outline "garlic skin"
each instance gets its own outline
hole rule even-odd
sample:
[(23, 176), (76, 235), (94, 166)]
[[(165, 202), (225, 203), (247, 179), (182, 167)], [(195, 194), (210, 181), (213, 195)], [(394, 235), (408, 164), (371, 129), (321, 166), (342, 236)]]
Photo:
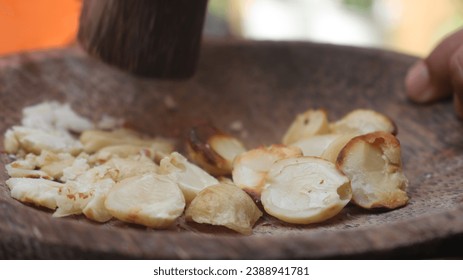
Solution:
[(262, 204), (267, 213), (285, 222), (297, 224), (308, 224), (322, 222), (334, 216), (340, 212), (350, 200), (352, 196), (349, 179), (337, 169), (333, 163), (316, 157), (300, 157), (280, 160), (274, 164), (268, 173), (266, 186), (262, 192), (261, 199)]

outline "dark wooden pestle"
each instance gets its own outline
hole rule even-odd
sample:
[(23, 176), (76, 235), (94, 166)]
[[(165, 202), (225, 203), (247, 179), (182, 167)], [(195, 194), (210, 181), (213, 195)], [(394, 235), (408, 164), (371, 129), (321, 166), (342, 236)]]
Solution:
[(128, 71), (137, 75), (160, 78), (187, 78), (193, 75), (199, 53), (203, 24), (208, 0), (84, 0), (80, 20), (78, 39), (83, 47), (90, 55), (98, 58), (107, 63)]

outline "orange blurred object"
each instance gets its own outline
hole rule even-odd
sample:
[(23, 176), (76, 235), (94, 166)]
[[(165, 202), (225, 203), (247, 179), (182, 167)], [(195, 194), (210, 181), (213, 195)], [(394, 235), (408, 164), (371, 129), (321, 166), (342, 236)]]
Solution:
[(74, 41), (78, 27), (78, 21), (80, 13), (81, 0), (0, 0), (0, 54), (4, 54), (28, 50), (63, 46)]

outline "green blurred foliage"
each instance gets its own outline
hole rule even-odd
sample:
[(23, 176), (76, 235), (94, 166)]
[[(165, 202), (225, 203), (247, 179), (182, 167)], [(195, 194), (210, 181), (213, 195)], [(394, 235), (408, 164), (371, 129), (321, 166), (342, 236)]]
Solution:
[(220, 18), (225, 19), (226, 19), (228, 6), (229, 4), (229, 0), (209, 0), (208, 3), (208, 11), (212, 14)]
[(343, 0), (342, 3), (346, 6), (350, 8), (362, 11), (370, 11), (374, 0)]

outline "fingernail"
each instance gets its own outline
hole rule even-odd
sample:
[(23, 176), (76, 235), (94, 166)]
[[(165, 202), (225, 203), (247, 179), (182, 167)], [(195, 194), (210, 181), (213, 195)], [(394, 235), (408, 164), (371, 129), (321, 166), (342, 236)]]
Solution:
[(421, 60), (414, 65), (412, 67), (408, 72), (405, 79), (405, 84), (408, 97), (413, 100), (417, 102), (424, 102), (429, 101), (432, 97), (434, 92), (430, 82), (430, 78), (429, 71), (424, 61)]
[(455, 111), (457, 115), (459, 118), (463, 119), (463, 106), (462, 101), (459, 94), (455, 94), (454, 97), (454, 105)]

